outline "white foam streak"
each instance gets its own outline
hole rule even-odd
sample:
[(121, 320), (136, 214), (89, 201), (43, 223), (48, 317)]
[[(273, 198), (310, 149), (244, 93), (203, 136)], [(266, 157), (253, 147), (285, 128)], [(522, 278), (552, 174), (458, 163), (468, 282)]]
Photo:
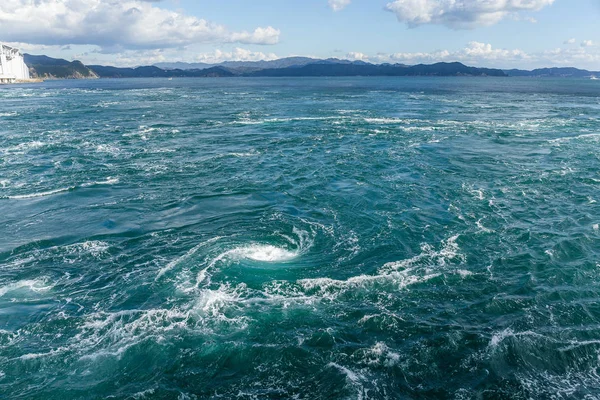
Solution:
[(81, 184), (80, 186), (72, 186), (48, 191), (22, 195), (17, 195), (2, 197), (6, 199), (17, 200), (23, 200), (42, 197), (45, 197), (67, 192), (73, 191), (79, 187), (83, 188), (88, 187), (99, 185), (112, 185), (118, 183), (119, 179), (115, 177), (110, 177), (103, 181), (99, 181)]
[(65, 187), (67, 188), (62, 188), (44, 192), (41, 192), (23, 195), (20, 195), (8, 196), (4, 198), (15, 200), (19, 200), (35, 198), (42, 197), (51, 196), (57, 194), (71, 191), (75, 189), (75, 187)]
[[(442, 242), (442, 248), (436, 252), (429, 244), (422, 244), (422, 253), (412, 258), (396, 262), (388, 263), (381, 267), (376, 275), (361, 275), (342, 280), (327, 278), (304, 279), (297, 282), (305, 291), (313, 292), (324, 298), (333, 299), (346, 292), (355, 293), (357, 289), (365, 289), (372, 285), (381, 284), (395, 285), (399, 289), (403, 289), (409, 286), (427, 281), (438, 277), (442, 274), (441, 270), (452, 260), (464, 261), (464, 256), (459, 251), (457, 240), (460, 235), (456, 235)], [(466, 276), (468, 274), (460, 270), (455, 273)]]
[(438, 251), (434, 251), (430, 245), (424, 243), (421, 247), (422, 253), (412, 258), (405, 260), (395, 262), (387, 263), (381, 268), (380, 272), (395, 271), (407, 268), (410, 268), (421, 263), (426, 263), (431, 266), (445, 266), (450, 261), (456, 259), (460, 261), (464, 261), (464, 256), (459, 251), (459, 247), (456, 241), (460, 235), (455, 235), (442, 242), (442, 248)]
[(164, 275), (164, 274), (173, 269), (179, 264), (189, 259), (201, 248), (209, 244), (217, 241), (223, 237), (217, 236), (219, 237), (212, 238), (206, 241), (199, 244), (191, 249), (184, 255), (174, 260), (169, 263), (164, 267), (160, 269), (155, 279), (156, 281)]
[(108, 243), (100, 241), (86, 241), (86, 242), (65, 246), (65, 250), (70, 254), (75, 253), (75, 254), (84, 253), (88, 253), (94, 257), (98, 257), (107, 252), (110, 247)]
[(233, 122), (233, 124), (246, 125), (257, 125), (271, 123), (285, 123), (289, 122), (312, 121), (316, 121), (337, 120), (344, 119), (344, 117), (336, 116), (331, 116), (329, 117), (304, 117), (282, 118), (270, 118), (258, 120), (254, 120), (246, 118), (238, 120)]
[[(176, 329), (186, 328), (190, 313), (177, 309), (152, 309), (150, 310), (129, 310), (112, 313), (99, 313), (91, 315), (88, 321), (81, 327), (81, 332), (72, 339), (72, 347), (88, 354), (82, 355), (81, 359), (89, 359), (93, 360), (99, 357), (119, 357), (128, 349), (149, 337), (155, 337), (158, 341), (165, 334)], [(96, 347), (100, 351), (93, 352)]]
[(368, 391), (366, 391), (362, 383), (362, 382), (366, 380), (366, 377), (334, 362), (330, 362), (327, 366), (339, 370), (343, 374), (344, 374), (348, 383), (355, 391), (357, 400), (363, 400), (367, 396)]
[(364, 121), (368, 123), (381, 124), (410, 124), (413, 120), (402, 119), (396, 118), (388, 118), (383, 117), (379, 118), (364, 118)]
[(536, 337), (545, 339), (549, 339), (548, 338), (540, 334), (530, 331), (519, 332), (515, 333), (512, 329), (508, 328), (502, 331), (495, 333), (492, 337), (487, 347), (492, 350), (496, 350), (500, 344), (508, 338), (525, 337)]
[(57, 355), (63, 352), (68, 350), (68, 348), (66, 347), (61, 347), (54, 350), (52, 350), (46, 353), (30, 353), (21, 356), (17, 358), (24, 361), (28, 360), (32, 360), (40, 358), (49, 357)]
[(372, 366), (377, 366), (381, 365), (387, 367), (392, 367), (397, 364), (401, 358), (399, 354), (392, 351), (389, 348), (385, 343), (381, 342), (377, 342), (374, 346), (368, 349), (364, 349), (358, 353), (362, 353), (361, 361), (365, 364)]
[(348, 380), (352, 383), (359, 383), (364, 377), (350, 370), (349, 369), (338, 364), (333, 362), (327, 364), (328, 367), (332, 367), (337, 369), (345, 375)]
[(362, 275), (350, 278), (346, 280), (338, 280), (327, 278), (306, 279), (298, 281), (304, 290), (310, 292), (315, 292), (321, 297), (333, 300), (341, 294), (347, 291), (354, 291), (360, 288), (364, 288), (374, 284), (391, 284), (396, 285), (398, 289), (402, 289), (412, 285), (428, 281), (442, 275), (439, 273), (427, 274), (422, 276), (411, 273), (415, 270), (409, 269), (401, 272), (394, 272), (375, 275)]
[(111, 185), (119, 183), (119, 178), (117, 177), (108, 177), (106, 180), (102, 181), (97, 181), (90, 185)]
[(585, 139), (600, 140), (600, 133), (591, 133), (589, 134), (583, 134), (575, 136), (565, 137), (558, 138), (549, 140), (548, 143), (555, 144), (559, 144), (564, 142), (568, 142), (574, 140)]

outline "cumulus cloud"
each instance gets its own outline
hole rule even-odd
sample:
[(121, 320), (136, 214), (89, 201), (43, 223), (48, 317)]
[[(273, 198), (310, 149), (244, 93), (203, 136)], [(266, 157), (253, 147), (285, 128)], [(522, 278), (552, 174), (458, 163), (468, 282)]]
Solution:
[(262, 44), (267, 45), (277, 44), (279, 41), (280, 31), (270, 26), (266, 28), (259, 27), (255, 29), (252, 33), (244, 32), (238, 32), (231, 35), (230, 42), (238, 42), (248, 44)]
[(218, 49), (211, 53), (203, 53), (196, 56), (196, 61), (205, 63), (214, 64), (226, 61), (249, 61), (274, 60), (279, 58), (276, 54), (272, 53), (255, 52), (253, 51), (241, 48), (236, 48), (231, 51), (223, 51)]
[(586, 68), (592, 70), (598, 70), (598, 66), (600, 62), (600, 53), (594, 48), (579, 48), (575, 47), (566, 49), (558, 48), (540, 53), (534, 55), (538, 65), (553, 66), (574, 66), (582, 68)]
[(576, 39), (575, 38), (571, 38), (567, 40), (563, 43), (566, 44), (574, 44), (576, 43)]
[(337, 12), (342, 10), (348, 6), (351, 2), (351, 0), (329, 0), (328, 2), (331, 9)]
[(368, 61), (369, 57), (366, 54), (358, 52), (350, 52), (346, 55), (346, 59), (350, 60), (359, 61)]
[(593, 41), (591, 40), (585, 40), (581, 43), (581, 47), (589, 47), (594, 45)]
[(0, 23), (4, 40), (24, 42), (43, 45), (63, 45), (67, 44), (84, 45), (95, 45), (107, 48), (136, 49), (152, 49), (184, 46), (199, 43), (223, 43), (274, 44), (279, 41), (280, 31), (270, 26), (257, 28), (250, 32), (243, 31), (239, 32), (228, 30), (225, 26), (179, 12), (167, 10), (157, 6), (154, 0), (3, 0), (0, 3)]
[(424, 63), (448, 61), (459, 61), (478, 64), (481, 63), (489, 63), (492, 61), (506, 61), (525, 60), (530, 57), (524, 52), (519, 50), (496, 49), (490, 44), (472, 41), (465, 47), (457, 51), (441, 50), (433, 52), (401, 53), (396, 53), (388, 55), (379, 55), (379, 60), (392, 62), (396, 62), (412, 64), (417, 63)]
[[(243, 48), (237, 47), (231, 50), (223, 50), (217, 49), (211, 52), (196, 54), (192, 54), (189, 52), (182, 53), (176, 49), (129, 50), (111, 56), (111, 64), (121, 66), (130, 66), (150, 65), (162, 62), (172, 62), (178, 60), (192, 62), (200, 62), (210, 64), (216, 64), (225, 61), (249, 61), (272, 60), (279, 58), (276, 54), (253, 51)], [(93, 64), (102, 63), (101, 53), (96, 52), (80, 53), (75, 57), (82, 60), (87, 64)]]
[(456, 29), (467, 29), (479, 26), (492, 25), (509, 16), (517, 16), (522, 12), (538, 11), (552, 4), (555, 0), (393, 0), (387, 4), (386, 9), (395, 14), (399, 21), (405, 23), (410, 27), (415, 27), (425, 24), (440, 24)]

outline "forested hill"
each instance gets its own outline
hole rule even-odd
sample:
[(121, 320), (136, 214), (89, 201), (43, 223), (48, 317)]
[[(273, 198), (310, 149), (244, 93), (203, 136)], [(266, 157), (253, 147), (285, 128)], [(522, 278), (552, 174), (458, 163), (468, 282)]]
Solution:
[(302, 57), (293, 57), (270, 61), (244, 62), (227, 62), (216, 64), (165, 63), (160, 65), (129, 68), (95, 65), (86, 66), (79, 61), (70, 61), (48, 57), (43, 55), (38, 56), (25, 54), (25, 62), (30, 69), (32, 77), (48, 79), (125, 78), (160, 77), (164, 78), (189, 77), (311, 77), (324, 76), (328, 77), (343, 76), (481, 76), (504, 77), (508, 76), (521, 77), (588, 77), (600, 74), (574, 68), (548, 68), (529, 71), (515, 69), (511, 70), (471, 67), (458, 62), (448, 63), (422, 64), (410, 66), (402, 64), (373, 64), (361, 61), (353, 61), (334, 59), (321, 60)]
[(37, 56), (36, 55), (24, 54), (24, 58), (25, 64), (29, 67), (31, 78), (54, 79), (83, 79), (98, 78), (98, 75), (88, 67), (79, 61), (70, 61), (48, 57), (43, 55)]

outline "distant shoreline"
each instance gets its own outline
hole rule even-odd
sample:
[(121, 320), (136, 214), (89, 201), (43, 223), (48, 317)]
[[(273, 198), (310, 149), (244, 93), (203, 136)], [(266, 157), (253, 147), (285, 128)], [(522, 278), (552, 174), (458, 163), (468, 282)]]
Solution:
[(25, 61), (29, 68), (32, 76), (42, 79), (85, 79), (108, 78), (189, 78), (212, 77), (349, 77), (365, 76), (382, 77), (388, 76), (409, 77), (427, 76), (432, 77), (466, 76), (471, 77), (569, 77), (590, 78), (600, 73), (574, 68), (546, 68), (529, 71), (516, 69), (506, 70), (491, 68), (470, 67), (459, 62), (411, 65), (393, 64), (372, 64), (364, 62), (333, 59), (321, 60), (299, 57), (289, 58), (270, 61), (244, 62), (225, 62), (217, 65), (174, 63), (178, 68), (167, 68), (172, 64), (165, 63), (160, 66), (145, 66), (130, 68), (96, 65), (85, 65), (79, 61), (70, 61), (43, 56), (25, 54)]
[(39, 78), (36, 78), (32, 79), (17, 79), (10, 82), (4, 82), (0, 81), (0, 85), (7, 85), (20, 84), (39, 83), (44, 82), (44, 79)]

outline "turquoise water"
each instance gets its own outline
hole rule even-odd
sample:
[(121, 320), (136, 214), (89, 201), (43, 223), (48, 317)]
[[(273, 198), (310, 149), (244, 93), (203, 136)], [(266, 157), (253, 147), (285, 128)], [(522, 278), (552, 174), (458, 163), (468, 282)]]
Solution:
[(600, 386), (600, 84), (589, 80), (441, 78), (240, 79), (59, 81), (0, 88), (0, 397), (15, 399), (288, 399), (456, 399), (599, 398)]

